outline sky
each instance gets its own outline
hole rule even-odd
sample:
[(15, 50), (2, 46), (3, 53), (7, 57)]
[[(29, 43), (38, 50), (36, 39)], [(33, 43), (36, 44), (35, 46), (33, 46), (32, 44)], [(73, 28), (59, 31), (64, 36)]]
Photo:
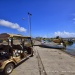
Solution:
[(31, 29), (32, 37), (36, 37), (40, 36), (41, 37), (53, 37), (57, 36), (66, 37), (75, 37), (75, 0), (0, 0), (0, 33), (9, 33), (16, 34), (29, 35), (29, 23), (28, 12), (29, 12), (33, 15), (29, 18), (31, 18)]

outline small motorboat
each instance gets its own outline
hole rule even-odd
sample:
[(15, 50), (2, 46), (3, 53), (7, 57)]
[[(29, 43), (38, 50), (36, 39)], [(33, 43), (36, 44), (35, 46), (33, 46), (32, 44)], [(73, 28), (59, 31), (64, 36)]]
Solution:
[(41, 42), (41, 47), (52, 48), (61, 49), (65, 48), (63, 44), (64, 43), (57, 44), (59, 43), (49, 42)]

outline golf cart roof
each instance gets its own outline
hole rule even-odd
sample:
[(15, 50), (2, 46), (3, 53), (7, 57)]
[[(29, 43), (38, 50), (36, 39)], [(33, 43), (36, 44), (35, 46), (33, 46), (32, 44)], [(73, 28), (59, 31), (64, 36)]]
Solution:
[(32, 38), (28, 36), (24, 36), (19, 34), (11, 34), (7, 33), (3, 33), (1, 34), (0, 35), (0, 39), (3, 38), (1, 39), (5, 38), (3, 39), (7, 38), (6, 39), (15, 37), (22, 38)]

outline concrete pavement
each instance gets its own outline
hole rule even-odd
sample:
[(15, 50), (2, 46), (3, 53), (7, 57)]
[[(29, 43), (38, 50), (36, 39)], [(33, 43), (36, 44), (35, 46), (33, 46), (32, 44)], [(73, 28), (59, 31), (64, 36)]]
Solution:
[(35, 47), (35, 50), (38, 50), (40, 56), (44, 66), (45, 70), (47, 74), (48, 75), (75, 75), (75, 58), (70, 56), (70, 55), (67, 54), (57, 49), (44, 48), (40, 47)]

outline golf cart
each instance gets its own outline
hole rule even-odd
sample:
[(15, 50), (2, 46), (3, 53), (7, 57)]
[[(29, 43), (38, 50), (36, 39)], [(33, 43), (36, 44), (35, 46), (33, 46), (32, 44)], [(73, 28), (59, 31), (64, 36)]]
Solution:
[(13, 70), (15, 66), (16, 65), (17, 65), (24, 60), (31, 56), (33, 56), (33, 46), (31, 37), (27, 37), (25, 36), (12, 34), (2, 33), (4, 34), (0, 34), (0, 71), (6, 74), (6, 75), (10, 74)]

